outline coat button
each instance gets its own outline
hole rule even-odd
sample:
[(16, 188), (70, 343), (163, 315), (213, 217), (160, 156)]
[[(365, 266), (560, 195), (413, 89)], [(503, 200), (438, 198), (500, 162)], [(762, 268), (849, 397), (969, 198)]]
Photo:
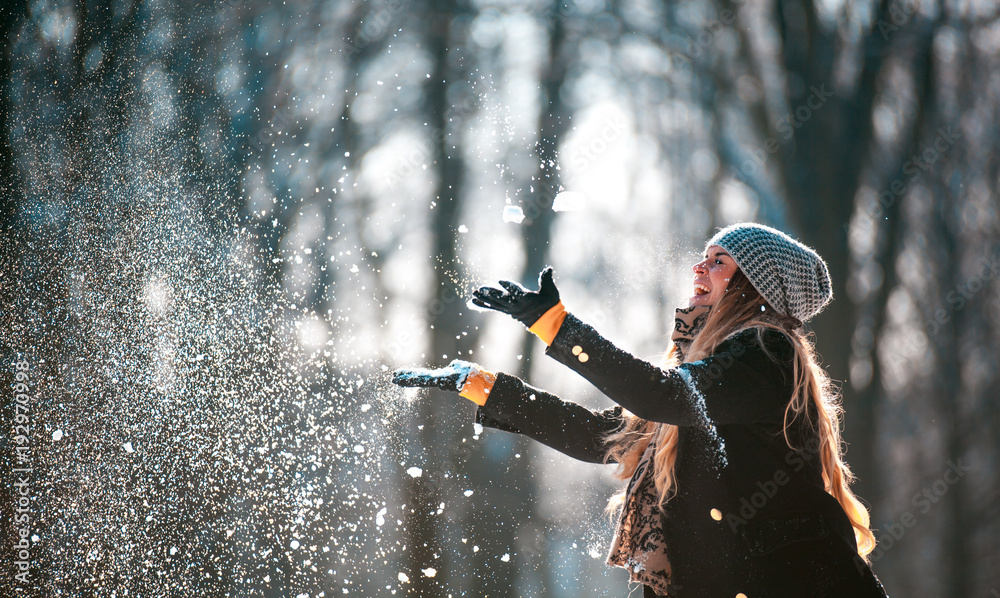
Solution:
[(572, 355), (577, 356), (581, 354), (583, 350), (581, 346), (577, 345), (572, 348)]
[(710, 512), (711, 517), (716, 521), (721, 521), (723, 517), (721, 511), (715, 508), (713, 508)]
[(736, 595), (735, 598), (747, 598), (747, 595), (741, 592)]
[(587, 353), (585, 353), (581, 352), (578, 356), (578, 360), (582, 363), (588, 361), (589, 357)]

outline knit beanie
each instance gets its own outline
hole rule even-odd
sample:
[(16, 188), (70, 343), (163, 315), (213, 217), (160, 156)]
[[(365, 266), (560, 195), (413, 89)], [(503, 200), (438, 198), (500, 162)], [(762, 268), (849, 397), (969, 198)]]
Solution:
[(776, 312), (804, 322), (819, 313), (832, 299), (832, 286), (826, 263), (814, 250), (776, 229), (756, 223), (738, 223), (722, 229), (709, 240), (706, 247), (718, 245), (727, 251), (755, 288)]

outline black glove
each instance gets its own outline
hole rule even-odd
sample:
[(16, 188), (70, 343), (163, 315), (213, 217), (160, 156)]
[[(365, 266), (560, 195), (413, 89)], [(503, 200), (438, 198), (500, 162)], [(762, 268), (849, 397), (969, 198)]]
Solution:
[(550, 309), (560, 302), (559, 293), (553, 281), (553, 270), (551, 266), (545, 268), (538, 277), (539, 291), (530, 291), (515, 282), (501, 280), (499, 284), (504, 290), (492, 287), (482, 287), (473, 293), (472, 304), (505, 313), (522, 322), (526, 327), (530, 328)]
[(411, 369), (399, 369), (394, 371), (392, 380), (394, 384), (405, 387), (414, 387), (437, 388), (447, 391), (460, 392), (471, 372), (480, 369), (478, 365), (473, 363), (454, 359), (448, 366), (436, 369), (425, 369), (421, 368)]

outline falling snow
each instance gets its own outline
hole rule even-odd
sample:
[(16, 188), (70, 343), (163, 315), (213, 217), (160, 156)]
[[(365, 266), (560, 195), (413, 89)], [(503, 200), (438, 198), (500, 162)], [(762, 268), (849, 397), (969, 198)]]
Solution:
[[(438, 554), (417, 566), (400, 564), (414, 550), (407, 542), (414, 507), (400, 489), (412, 485), (432, 516), (454, 535), (470, 535), (451, 550), (510, 563), (511, 548), (459, 529), (455, 520), (491, 499), (464, 461), (489, 463), (505, 448), (487, 444), (483, 428), (458, 408), (415, 423), (422, 395), (389, 385), (389, 370), (420, 358), (426, 339), (398, 324), (421, 317), (421, 307), (393, 304), (385, 251), (365, 236), (403, 253), (416, 243), (395, 229), (411, 217), (403, 208), (412, 190), (396, 189), (389, 218), (374, 213), (365, 222), (326, 217), (320, 206), (358, 200), (358, 174), (341, 163), (360, 156), (298, 136), (316, 98), (245, 99), (240, 81), (254, 74), (227, 52), (213, 87), (239, 91), (212, 109), (226, 126), (240, 132), (254, 120), (270, 121), (264, 135), (225, 147), (179, 122), (201, 109), (201, 83), (180, 80), (156, 59), (136, 75), (143, 87), (136, 96), (111, 98), (126, 108), (135, 101), (136, 122), (120, 130), (110, 128), (86, 94), (109, 91), (99, 87), (82, 91), (74, 110), (88, 117), (84, 132), (49, 127), (40, 114), (16, 125), (33, 154), (53, 162), (29, 174), (27, 218), (33, 231), (34, 270), (25, 275), (20, 301), (31, 307), (4, 324), (25, 330), (23, 352), (37, 387), (35, 420), (37, 565), (56, 583), (101, 595), (270, 596), (391, 595), (406, 591), (398, 585), (446, 579)], [(192, 161), (213, 164), (220, 154), (247, 152), (245, 141), (267, 160), (208, 185), (188, 169)], [(446, 464), (430, 458), (415, 436), (437, 434), (443, 425), (452, 426), (462, 457)], [(495, 204), (453, 228), (464, 243), (494, 232), (488, 225), (499, 225)], [(293, 56), (275, 63), (292, 82), (315, 76), (309, 59)], [(186, 30), (150, 27), (152, 38), (127, 43), (159, 49), (164, 40), (181, 40)], [(388, 71), (373, 82), (380, 93), (398, 91), (399, 74)], [(526, 218), (521, 206), (505, 205), (501, 221), (519, 224)], [(491, 125), (509, 141), (517, 125), (504, 115)], [(418, 289), (431, 271), (394, 273)], [(480, 281), (472, 274), (451, 274), (459, 292)], [(264, 14), (245, 34), (259, 43), (268, 18)], [(371, 336), (372, 322), (401, 347), (385, 346)], [(573, 209), (581, 203), (563, 192), (552, 209)], [(40, 80), (41, 90), (25, 83), (24, 97), (42, 96), (53, 83)], [(308, 169), (319, 150), (328, 164), (320, 177)], [(309, 296), (318, 278), (328, 279), (328, 295)], [(135, 585), (127, 592), (116, 586), (125, 571)], [(36, 297), (54, 297), (49, 312), (37, 307)], [(268, 170), (284, 186), (285, 198), (266, 176)], [(424, 174), (432, 160), (420, 160), (413, 169)], [(60, 154), (54, 142), (80, 145)], [(223, 216), (246, 207), (247, 219)], [(95, 69), (105, 45), (95, 44)], [(70, 322), (53, 335), (53, 322)], [(79, 164), (64, 156), (90, 156)], [(457, 369), (460, 384), (469, 371)]]

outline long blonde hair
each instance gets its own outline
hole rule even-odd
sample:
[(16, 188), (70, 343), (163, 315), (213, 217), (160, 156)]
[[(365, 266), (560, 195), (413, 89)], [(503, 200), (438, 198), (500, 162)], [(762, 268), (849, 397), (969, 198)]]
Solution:
[[(784, 436), (789, 447), (797, 450), (788, 434), (790, 426), (800, 418), (818, 435), (822, 475), (826, 491), (838, 501), (848, 516), (855, 531), (859, 555), (867, 561), (867, 555), (875, 548), (875, 539), (870, 529), (870, 518), (867, 510), (849, 488), (854, 477), (844, 460), (840, 433), (842, 413), (839, 394), (825, 371), (819, 366), (813, 343), (806, 336), (798, 322), (775, 313), (738, 268), (731, 278), (725, 294), (711, 311), (703, 328), (693, 341), (684, 362), (697, 361), (713, 354), (718, 345), (734, 333), (749, 328), (757, 328), (758, 341), (764, 347), (762, 335), (766, 329), (779, 330), (790, 339), (794, 350), (793, 371), (794, 389), (784, 415)], [(625, 426), (605, 439), (609, 447), (607, 460), (619, 463), (618, 478), (630, 480), (650, 442), (655, 442), (653, 461), (653, 475), (661, 506), (675, 494), (677, 481), (674, 470), (677, 455), (678, 429), (675, 425), (644, 420), (626, 412)], [(666, 357), (665, 368), (674, 368), (682, 362), (676, 347), (673, 343)], [(626, 498), (623, 490), (610, 498), (608, 511), (616, 510)]]

